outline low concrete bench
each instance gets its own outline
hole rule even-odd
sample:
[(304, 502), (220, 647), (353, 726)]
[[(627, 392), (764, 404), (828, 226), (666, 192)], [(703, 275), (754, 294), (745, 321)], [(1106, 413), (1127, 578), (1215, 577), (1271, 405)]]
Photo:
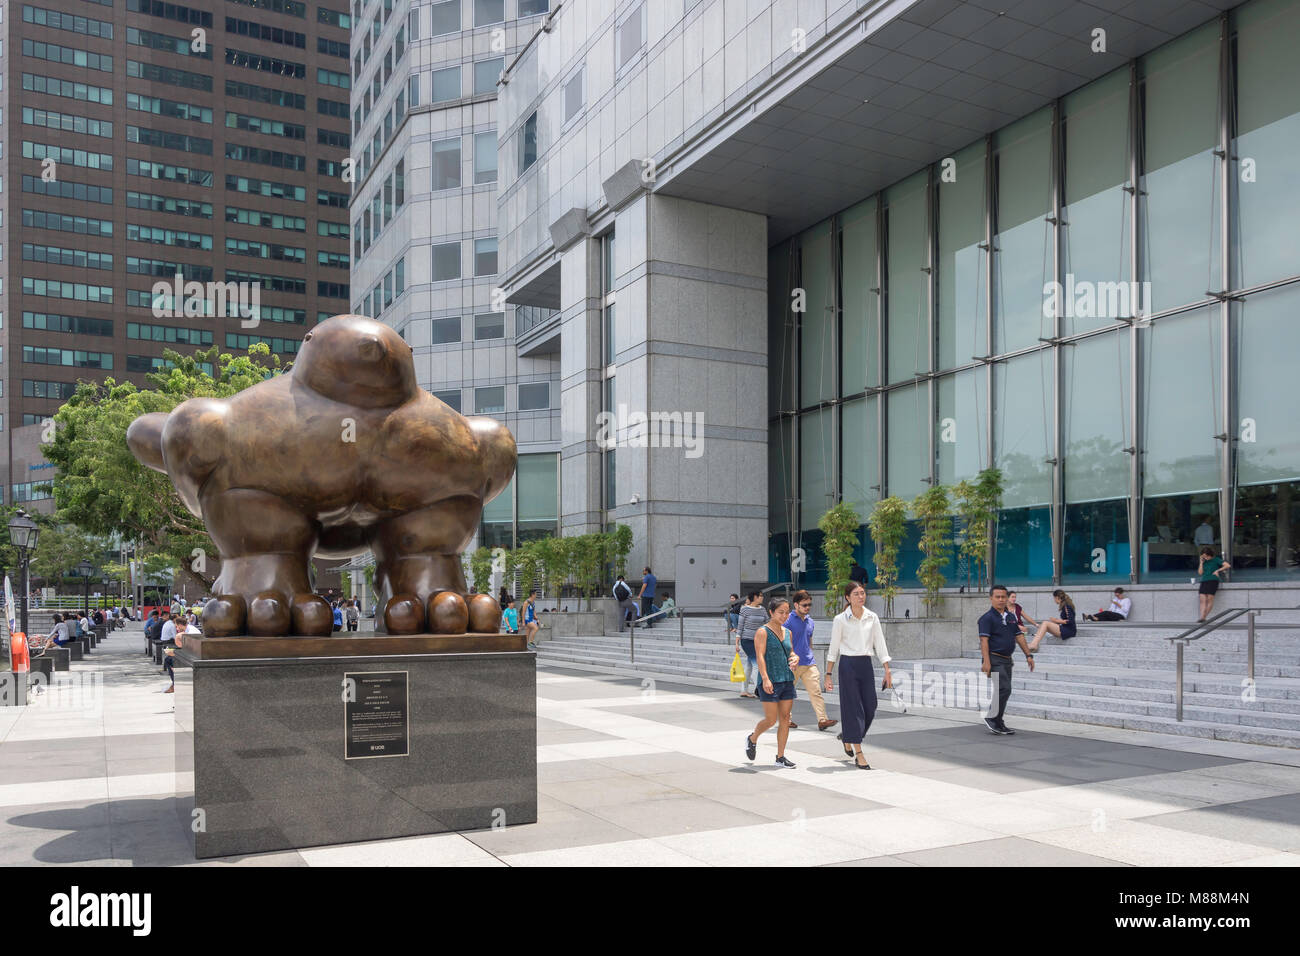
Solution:
[(43, 675), (47, 684), (52, 681), (53, 673), (55, 669), (55, 663), (54, 659), (46, 655), (32, 657), (30, 661), (30, 668), (32, 673), (39, 673)]
[[(57, 672), (70, 670), (71, 652), (68, 647), (49, 646), (42, 654), (40, 659), (47, 659), (52, 662), (53, 670)], [(38, 658), (33, 658), (33, 666)]]
[(83, 641), (79, 640), (73, 640), (64, 645), (64, 649), (70, 651), (70, 661), (79, 661), (84, 659), (86, 651), (83, 647)]

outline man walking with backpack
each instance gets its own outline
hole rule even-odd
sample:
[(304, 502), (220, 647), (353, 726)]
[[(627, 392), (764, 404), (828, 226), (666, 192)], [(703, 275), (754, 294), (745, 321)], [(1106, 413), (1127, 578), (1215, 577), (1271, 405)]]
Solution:
[(612, 592), (618, 603), (620, 618), (619, 631), (623, 630), (625, 624), (632, 622), (630, 626), (635, 629), (635, 620), (637, 616), (637, 604), (632, 598), (630, 586), (626, 583), (625, 576), (620, 574), (617, 579)]

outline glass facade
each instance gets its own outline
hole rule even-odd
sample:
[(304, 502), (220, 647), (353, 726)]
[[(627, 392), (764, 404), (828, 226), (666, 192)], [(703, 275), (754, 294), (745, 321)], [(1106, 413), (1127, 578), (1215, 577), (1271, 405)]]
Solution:
[[(1255, 0), (1133, 61), (771, 248), (769, 252), (770, 580), (791, 580), (791, 551), (802, 547), (807, 563), (801, 585), (825, 584), (817, 521), (833, 502), (847, 501), (863, 518), (859, 559), (869, 567), (872, 547), (865, 523), (873, 503), (886, 494), (911, 500), (935, 482), (949, 486), (990, 466), (1002, 469), (1006, 493), (996, 530), (994, 575), (1006, 583), (1187, 581), (1205, 542), (1228, 556), (1237, 580), (1293, 578), (1300, 566), (1300, 425), (1280, 397), (1288, 366), (1300, 349), (1300, 260), (1295, 255), (1294, 224), (1300, 213), (1300, 60), (1300, 6), (1280, 0)], [(902, 586), (916, 587), (915, 527), (902, 554)]]
[(484, 507), (479, 541), (483, 546), (511, 548), (532, 539), (559, 535), (559, 457), (557, 453), (520, 454), (516, 472), (507, 488)]

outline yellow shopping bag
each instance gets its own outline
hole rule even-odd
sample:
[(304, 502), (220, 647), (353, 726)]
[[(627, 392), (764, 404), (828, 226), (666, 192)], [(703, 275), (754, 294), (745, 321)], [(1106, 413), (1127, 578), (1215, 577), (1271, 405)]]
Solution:
[(732, 661), (730, 672), (730, 682), (744, 682), (745, 678), (744, 668), (740, 653), (738, 651)]

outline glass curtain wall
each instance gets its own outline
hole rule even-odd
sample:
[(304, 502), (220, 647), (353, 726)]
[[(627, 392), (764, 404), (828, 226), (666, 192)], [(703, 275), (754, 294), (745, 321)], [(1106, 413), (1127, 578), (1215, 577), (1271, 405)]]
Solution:
[(1106, 334), (1080, 339), (1061, 353), (1064, 505), (1061, 580), (1067, 583), (1124, 582), (1132, 575), (1129, 520), (1130, 473), (1132, 464), (1130, 331), (1116, 323), (1149, 306), (1132, 285), (1132, 204), (1129, 191), (1132, 69), (1123, 67), (1061, 100), (1062, 212), (1061, 237), (1063, 285), (1061, 335), (1107, 330)]
[(956, 153), (951, 165), (940, 163), (936, 196), (938, 254), (937, 297), (937, 357), (939, 370), (967, 366), (974, 356), (984, 355), (986, 350), (987, 257), (983, 247), (986, 231), (985, 212), (986, 198), (985, 143), (980, 141)]
[(1222, 421), (1219, 415), (1223, 387), (1219, 307), (1207, 307), (1159, 320), (1143, 333), (1144, 424), (1142, 453), (1144, 500), (1140, 572), (1146, 580), (1185, 580), (1196, 570), (1198, 546), (1209, 544), (1221, 549), (1219, 501)]
[(797, 316), (792, 310), (792, 291), (797, 285), (796, 245), (787, 240), (769, 250), (768, 381), (768, 409), (774, 417), (769, 424), (768, 469), (770, 544), (768, 578), (772, 581), (790, 580), (790, 553), (795, 544), (797, 521), (792, 513), (796, 495), (794, 480), (795, 453), (793, 423), (798, 420), (785, 414), (796, 410), (795, 387), (798, 379), (797, 356), (795, 352), (794, 321)]
[(1016, 583), (1052, 581), (1051, 466), (1047, 460), (1051, 458), (1054, 439), (1052, 416), (1053, 363), (1051, 350), (1043, 349), (994, 366), (995, 466), (1002, 470), (1004, 485), (1003, 510), (998, 520), (995, 557), (998, 580)]
[[(1300, 347), (1300, 264), (1293, 239), (1300, 202), (1300, 4), (1257, 0), (1182, 36), (953, 155), (774, 248), (770, 268), (773, 579), (789, 570), (788, 555), (833, 500), (845, 500), (865, 518), (882, 493), (912, 499), (932, 478), (948, 486), (992, 463), (1004, 472), (1005, 495), (996, 535), (996, 576), (1014, 583), (1188, 580), (1202, 543), (1229, 554), (1237, 581), (1300, 576), (1300, 432), (1282, 388)], [(1058, 322), (1048, 305), (1053, 281), (1074, 292)], [(905, 547), (901, 584), (915, 587), (914, 531)], [(807, 312), (791, 317), (788, 308), (793, 287), (805, 288)], [(873, 549), (863, 526), (863, 557)]]
[(1300, 284), (1253, 294), (1233, 307), (1237, 349), (1235, 366), (1238, 385), (1236, 484), (1232, 550), (1233, 578), (1279, 579), (1297, 575), (1297, 548), (1300, 543), (1300, 421), (1290, 403), (1278, 400), (1281, 383), (1287, 381), (1300, 349)]
[(506, 489), (484, 507), (481, 521), (480, 545), (491, 548), (500, 547), (510, 549), (531, 539), (559, 535), (559, 494), (558, 455), (554, 453), (520, 454), (515, 475)]
[(1140, 152), (1140, 209), (1142, 229), (1141, 256), (1144, 280), (1150, 281), (1153, 313), (1206, 299), (1207, 292), (1221, 290), (1218, 230), (1218, 168), (1214, 150), (1218, 145), (1219, 24), (1216, 20), (1167, 44), (1139, 60), (1143, 133)]
[(1294, 228), (1300, 218), (1300, 82), (1300, 7), (1288, 0), (1260, 0), (1237, 10), (1233, 44), (1236, 84), (1232, 115), (1235, 119), (1233, 150), (1236, 209), (1232, 232), (1235, 288), (1249, 288), (1293, 276), (1298, 270)]
[(877, 203), (874, 198), (849, 209), (841, 218), (840, 244), (842, 285), (842, 327), (841, 396), (854, 396), (880, 384), (879, 342), (880, 328), (880, 284), (877, 272)]
[(998, 355), (1036, 346), (1039, 338), (1053, 335), (1050, 320), (1044, 317), (1044, 285), (1052, 280), (1052, 227), (1047, 220), (1052, 210), (1052, 110), (1046, 107), (997, 132), (994, 137), (994, 178), (996, 193), (994, 208), (994, 283), (995, 297), (994, 348)]
[[(1291, 278), (1300, 270), (1295, 241), (1295, 225), (1300, 216), (1300, 86), (1300, 6), (1283, 0), (1258, 0), (1234, 11), (1233, 62), (1236, 81), (1232, 112), (1234, 208), (1231, 250), (1235, 288), (1250, 288)], [(1232, 528), (1232, 580), (1296, 578), (1300, 570), (1300, 426), (1288, 403), (1277, 399), (1300, 343), (1300, 325), (1295, 321), (1300, 304), (1300, 285), (1257, 292), (1233, 304), (1236, 392), (1235, 437), (1235, 489)]]
[(1065, 496), (1062, 580), (1067, 583), (1124, 582), (1130, 579), (1129, 500), (1132, 438), (1129, 425), (1131, 412), (1129, 331), (1125, 328), (1082, 339), (1064, 351), (1062, 394), (1064, 401), (1064, 472)]

